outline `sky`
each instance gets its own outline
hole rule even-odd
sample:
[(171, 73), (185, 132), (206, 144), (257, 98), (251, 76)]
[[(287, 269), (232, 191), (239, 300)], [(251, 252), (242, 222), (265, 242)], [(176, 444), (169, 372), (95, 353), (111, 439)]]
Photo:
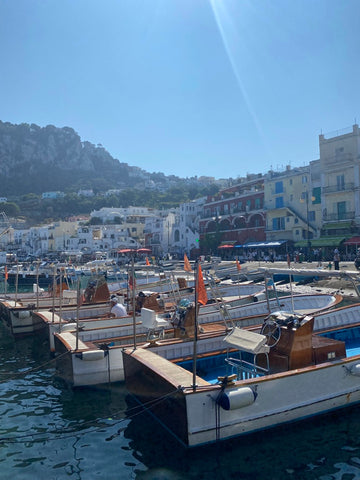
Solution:
[(303, 166), (319, 158), (318, 135), (332, 136), (358, 122), (360, 117), (360, 2), (355, 0), (43, 0), (0, 0), (0, 120), (17, 124), (34, 123), (40, 126), (72, 127), (84, 141), (102, 145), (115, 159), (148, 171), (183, 177), (210, 176), (217, 178), (236, 178), (251, 173), (265, 173), (270, 170), (281, 171), (288, 165), (294, 167)]

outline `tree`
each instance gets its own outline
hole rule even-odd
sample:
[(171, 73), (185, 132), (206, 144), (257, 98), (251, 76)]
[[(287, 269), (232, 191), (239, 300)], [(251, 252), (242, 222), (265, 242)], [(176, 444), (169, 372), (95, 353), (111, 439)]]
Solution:
[(11, 202), (8, 202), (1, 204), (0, 209), (9, 217), (16, 217), (20, 214), (20, 210), (18, 205), (15, 203)]

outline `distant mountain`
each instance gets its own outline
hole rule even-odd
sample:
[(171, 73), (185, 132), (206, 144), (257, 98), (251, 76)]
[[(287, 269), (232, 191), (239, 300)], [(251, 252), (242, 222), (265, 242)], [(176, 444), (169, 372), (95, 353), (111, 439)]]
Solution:
[(34, 124), (24, 124), (17, 125), (0, 121), (0, 196), (19, 195), (30, 193), (41, 193), (47, 191), (61, 191), (68, 192), (83, 189), (92, 189), (96, 192), (111, 189), (135, 186), (139, 181), (143, 182), (152, 175), (137, 167), (132, 167), (115, 159), (100, 145), (96, 146), (86, 141), (81, 141), (80, 137), (72, 128), (66, 127), (60, 128), (50, 125), (42, 128)]

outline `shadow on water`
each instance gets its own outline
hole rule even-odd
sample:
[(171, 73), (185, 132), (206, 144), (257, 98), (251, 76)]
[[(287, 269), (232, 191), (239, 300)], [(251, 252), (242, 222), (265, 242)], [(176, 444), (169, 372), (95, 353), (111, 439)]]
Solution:
[[(142, 480), (188, 479), (207, 480), (235, 479), (300, 480), (347, 480), (360, 478), (360, 406), (258, 433), (227, 441), (192, 449), (185, 449), (155, 420), (145, 411), (133, 418), (124, 432), (125, 437), (130, 440), (129, 445), (133, 450), (133, 456), (147, 466), (147, 471), (137, 473), (137, 479)], [(129, 405), (133, 405), (132, 400), (128, 400)]]

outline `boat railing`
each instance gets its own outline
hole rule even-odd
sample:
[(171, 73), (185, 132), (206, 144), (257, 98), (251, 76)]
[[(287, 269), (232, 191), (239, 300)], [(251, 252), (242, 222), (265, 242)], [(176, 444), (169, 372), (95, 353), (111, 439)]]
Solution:
[(267, 354), (266, 356), (267, 364), (267, 368), (262, 367), (256, 364), (256, 359), (255, 357), (253, 364), (240, 358), (239, 359), (231, 357), (225, 359), (225, 362), (233, 368), (233, 372), (231, 373), (236, 373), (237, 377), (237, 380), (242, 380), (254, 378), (266, 375), (269, 371), (269, 362)]

